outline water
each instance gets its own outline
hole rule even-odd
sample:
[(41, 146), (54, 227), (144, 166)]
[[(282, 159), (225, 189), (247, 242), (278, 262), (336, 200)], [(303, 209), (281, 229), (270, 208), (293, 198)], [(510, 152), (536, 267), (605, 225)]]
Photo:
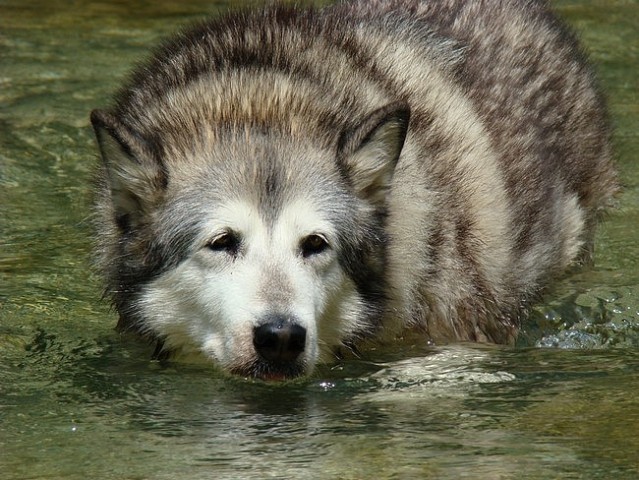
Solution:
[(581, 31), (608, 94), (616, 127), (615, 142), (624, 189), (619, 206), (599, 231), (595, 267), (568, 276), (549, 294), (523, 332), (516, 348), (465, 345), (431, 348), (415, 342), (365, 352), (363, 358), (324, 368), (314, 378), (279, 387), (225, 377), (210, 366), (151, 363), (148, 347), (114, 333), (115, 316), (100, 299), (100, 285), (90, 270), (89, 181), (97, 152), (88, 122), (88, 111), (105, 104), (128, 70), (159, 38), (186, 23), (217, 11), (222, 2), (88, 2), (0, 0), (0, 477), (4, 479), (325, 478), (451, 478), (538, 478), (633, 479), (639, 476), (639, 221), (639, 105), (636, 79), (639, 51), (639, 1), (556, 1), (560, 12)]

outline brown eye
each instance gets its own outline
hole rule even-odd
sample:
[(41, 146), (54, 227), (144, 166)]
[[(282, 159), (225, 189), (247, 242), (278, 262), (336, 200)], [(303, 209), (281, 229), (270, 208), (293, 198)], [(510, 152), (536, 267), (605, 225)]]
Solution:
[(234, 232), (229, 231), (219, 235), (209, 242), (208, 247), (210, 250), (218, 252), (225, 252), (231, 255), (236, 255), (239, 249), (240, 245), (240, 237)]
[(318, 234), (313, 234), (304, 238), (301, 242), (300, 247), (302, 256), (306, 258), (321, 253), (329, 248), (329, 244), (324, 237)]

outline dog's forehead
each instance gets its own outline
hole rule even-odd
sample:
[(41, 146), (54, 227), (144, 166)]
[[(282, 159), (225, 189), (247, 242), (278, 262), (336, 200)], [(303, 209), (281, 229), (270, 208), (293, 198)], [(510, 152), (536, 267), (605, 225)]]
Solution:
[(177, 197), (185, 196), (215, 205), (220, 205), (241, 202), (252, 205), (260, 211), (261, 215), (271, 220), (280, 216), (285, 206), (289, 212), (296, 211), (291, 205), (297, 205), (299, 210), (301, 203), (297, 200), (302, 199), (305, 204), (332, 204), (343, 200), (346, 190), (346, 186), (338, 168), (332, 151), (319, 147), (311, 142), (262, 133), (247, 135), (231, 135), (220, 139), (208, 149), (189, 153), (190, 159), (173, 163), (169, 169), (169, 186)]

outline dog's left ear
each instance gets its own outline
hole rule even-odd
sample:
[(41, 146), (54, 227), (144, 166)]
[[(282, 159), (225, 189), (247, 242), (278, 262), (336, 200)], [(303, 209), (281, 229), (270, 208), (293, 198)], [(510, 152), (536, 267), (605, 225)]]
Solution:
[(391, 180), (407, 134), (410, 117), (410, 108), (406, 103), (396, 102), (387, 105), (374, 111), (367, 116), (354, 128), (343, 132), (338, 142), (338, 163), (352, 183), (357, 195), (362, 198), (378, 205), (384, 202), (386, 192), (390, 186)]

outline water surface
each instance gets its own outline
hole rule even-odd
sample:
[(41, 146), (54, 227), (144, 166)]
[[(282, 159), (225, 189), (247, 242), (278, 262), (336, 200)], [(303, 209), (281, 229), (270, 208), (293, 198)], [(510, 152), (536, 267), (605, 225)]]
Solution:
[(525, 328), (516, 348), (463, 345), (434, 348), (414, 343), (368, 351), (359, 359), (324, 368), (312, 379), (279, 387), (224, 377), (212, 367), (151, 362), (148, 347), (114, 334), (115, 316), (101, 299), (99, 282), (90, 269), (89, 195), (91, 170), (98, 157), (87, 115), (92, 108), (105, 105), (129, 69), (158, 39), (182, 25), (227, 7), (226, 2), (117, 2), (0, 0), (0, 473), (5, 479), (295, 478), (538, 478), (633, 479), (639, 476), (639, 218), (639, 105), (636, 80), (639, 52), (639, 3), (635, 1), (555, 1), (561, 14), (579, 30), (601, 76), (616, 127), (615, 143), (624, 191), (617, 208), (598, 232), (596, 266), (564, 278), (547, 296)]

